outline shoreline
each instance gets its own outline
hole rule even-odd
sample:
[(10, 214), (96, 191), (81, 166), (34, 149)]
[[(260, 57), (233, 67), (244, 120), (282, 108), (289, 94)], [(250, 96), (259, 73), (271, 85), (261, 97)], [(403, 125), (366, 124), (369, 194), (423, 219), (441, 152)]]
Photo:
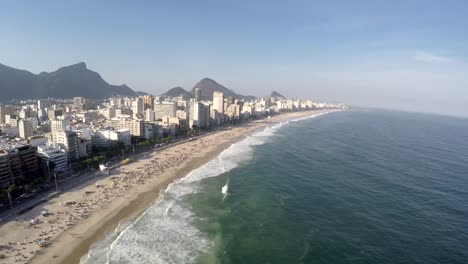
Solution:
[[(223, 151), (233, 143), (224, 143), (205, 155), (207, 157), (198, 157), (189, 161), (180, 168), (176, 169), (173, 169), (172, 173), (174, 176), (159, 184), (154, 186), (151, 190), (138, 194), (136, 198), (122, 207), (118, 213), (106, 219), (102, 219), (102, 224), (94, 230), (89, 230), (90, 234), (77, 247), (73, 249), (71, 253), (63, 258), (65, 260), (61, 263), (79, 263), (82, 257), (88, 253), (90, 248), (97, 242), (104, 240), (109, 235), (120, 225), (120, 223), (134, 220), (142, 214), (160, 198), (162, 192), (167, 188), (169, 184), (184, 177), (193, 170), (204, 165)], [(132, 206), (132, 204), (136, 204), (138, 206)], [(33, 263), (41, 263), (39, 262), (30, 262)]]
[[(35, 208), (21, 217), (20, 221), (12, 221), (0, 227), (0, 246), (13, 239), (12, 253), (18, 252), (16, 257), (11, 254), (5, 259), (0, 259), (0, 263), (79, 263), (80, 259), (87, 253), (92, 245), (104, 239), (116, 229), (120, 223), (134, 219), (140, 215), (155, 202), (170, 183), (185, 176), (191, 171), (205, 164), (217, 156), (225, 149), (246, 136), (271, 124), (290, 119), (301, 118), (337, 110), (314, 110), (310, 111), (285, 113), (267, 119), (256, 120), (230, 130), (221, 130), (197, 139), (173, 146), (168, 146), (166, 149), (149, 153), (129, 164), (112, 171), (111, 176), (95, 178)], [(67, 201), (81, 201), (80, 197), (86, 204), (98, 200), (98, 205), (90, 209), (89, 217), (74, 220), (75, 213), (66, 211), (66, 215), (73, 219), (68, 222), (63, 221), (63, 211), (67, 208), (61, 205)], [(36, 245), (31, 242), (31, 236), (38, 235), (36, 225), (32, 231), (27, 225), (28, 219), (42, 218), (44, 222), (40, 235), (50, 226), (50, 231), (45, 231), (47, 235), (51, 234), (48, 242), (48, 247), (37, 252), (28, 250), (38, 249)], [(125, 178), (129, 170), (137, 175), (153, 173), (139, 182), (141, 177), (137, 176), (137, 182), (127, 187), (128, 182), (115, 184), (112, 180)], [(145, 169), (157, 162), (168, 162), (186, 153), (185, 158), (170, 164), (167, 168), (160, 169), (160, 174), (154, 171), (149, 172)], [(55, 216), (55, 221), (51, 221), (49, 217), (39, 216), (42, 210), (46, 210)], [(20, 251), (30, 252), (30, 256), (23, 257), (18, 255)], [(84, 198), (79, 195), (85, 196), (84, 192), (94, 194), (94, 201), (87, 196)], [(61, 223), (69, 223), (68, 227), (57, 228)], [(106, 199), (102, 202), (98, 194), (105, 195)], [(98, 184), (106, 186), (104, 190), (97, 188)], [(138, 171), (144, 167), (145, 171)], [(4, 253), (3, 248), (0, 253)]]

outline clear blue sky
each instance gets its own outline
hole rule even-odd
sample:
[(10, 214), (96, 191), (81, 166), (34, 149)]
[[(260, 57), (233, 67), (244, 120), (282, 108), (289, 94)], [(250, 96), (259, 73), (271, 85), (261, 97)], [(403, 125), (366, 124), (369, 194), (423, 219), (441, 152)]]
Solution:
[(34, 72), (52, 71), (62, 66), (84, 61), (90, 69), (97, 71), (109, 82), (115, 84), (125, 83), (135, 89), (157, 94), (177, 85), (189, 89), (201, 78), (210, 77), (239, 92), (256, 95), (266, 95), (273, 89), (292, 97), (344, 102), (350, 104), (444, 113), (468, 116), (468, 1), (446, 1), (414, 0), (396, 1), (368, 0), (358, 1), (203, 1), (0, 1), (0, 63)]

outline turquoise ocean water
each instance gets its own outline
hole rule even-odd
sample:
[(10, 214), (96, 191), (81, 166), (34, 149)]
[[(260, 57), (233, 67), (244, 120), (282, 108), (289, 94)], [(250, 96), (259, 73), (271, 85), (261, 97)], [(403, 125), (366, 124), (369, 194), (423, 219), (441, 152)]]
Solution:
[(468, 120), (448, 117), (400, 112), (363, 110), (333, 113), (276, 124), (233, 145), (215, 159), (170, 186), (160, 200), (135, 221), (124, 226), (106, 240), (96, 245), (87, 257), (82, 259), (85, 263), (468, 263)]

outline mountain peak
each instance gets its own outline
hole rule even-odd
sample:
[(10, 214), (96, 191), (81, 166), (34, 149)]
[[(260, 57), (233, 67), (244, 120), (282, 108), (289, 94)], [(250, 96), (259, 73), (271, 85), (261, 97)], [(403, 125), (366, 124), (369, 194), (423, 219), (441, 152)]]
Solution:
[(206, 77), (201, 80), (199, 81), (202, 82), (212, 82), (216, 83), (216, 81), (210, 78)]
[(213, 92), (216, 91), (221, 92), (223, 93), (225, 97), (233, 97), (239, 99), (251, 99), (256, 97), (250, 96), (245, 96), (238, 94), (231, 90), (225, 87), (214, 80), (210, 78), (204, 78), (198, 82), (193, 88), (191, 92), (192, 95), (194, 95), (195, 88), (199, 88), (201, 92), (201, 96), (202, 100), (212, 100), (213, 98)]
[(42, 72), (36, 75), (29, 72), (8, 67), (9, 66), (0, 66), (0, 91), (2, 91), (2, 96), (1, 100), (9, 100), (15, 98), (20, 99), (43, 98), (51, 97), (58, 98), (70, 98), (79, 96), (96, 99), (103, 98), (107, 98), (115, 95), (132, 96), (136, 94), (132, 89), (125, 85), (117, 86), (108, 84), (98, 73), (88, 69), (84, 62), (80, 62), (75, 64), (63, 67), (53, 72)]
[(67, 66), (61, 68), (64, 69), (62, 68), (78, 69), (83, 70), (87, 70), (87, 67), (85, 62), (81, 62)]
[(216, 86), (225, 87), (219, 84), (219, 83), (212, 79), (210, 78), (206, 77), (202, 79), (197, 83), (197, 85), (201, 85), (204, 86), (202, 85)]
[(275, 91), (272, 91), (270, 97), (277, 98), (286, 99), (286, 97), (279, 93)]
[(164, 96), (175, 97), (181, 96), (185, 99), (189, 99), (192, 98), (192, 94), (181, 87), (175, 87), (168, 90), (168, 91), (160, 95)]

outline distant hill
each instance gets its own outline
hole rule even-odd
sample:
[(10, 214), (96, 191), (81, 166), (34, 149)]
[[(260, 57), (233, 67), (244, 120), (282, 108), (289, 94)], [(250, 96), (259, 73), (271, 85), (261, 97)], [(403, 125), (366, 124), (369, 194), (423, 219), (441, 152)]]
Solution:
[(247, 96), (238, 94), (213, 80), (209, 78), (204, 78), (195, 85), (191, 91), (192, 97), (194, 94), (195, 88), (199, 88), (201, 91), (201, 99), (204, 100), (212, 100), (213, 98), (213, 92), (216, 91), (223, 92), (224, 96), (225, 97), (229, 97), (231, 96), (238, 99), (252, 100), (257, 98), (254, 96)]
[(286, 98), (286, 97), (279, 93), (275, 91), (272, 91), (270, 95), (270, 97), (275, 98), (287, 99)]
[(166, 92), (160, 95), (162, 96), (177, 97), (182, 95), (185, 100), (192, 98), (192, 94), (181, 87), (176, 87), (172, 88)]
[(27, 99), (46, 98), (50, 97), (55, 98), (70, 98), (79, 96), (94, 99), (100, 99), (110, 97), (115, 95), (130, 96), (134, 96), (137, 94), (132, 89), (125, 85), (118, 86), (109, 84), (97, 73), (88, 69), (85, 63), (81, 62), (70, 66), (63, 67), (53, 72), (48, 73), (44, 72), (36, 75), (30, 72), (13, 68), (0, 64), (0, 82), (1, 100), (5, 101), (13, 99)]
[(141, 91), (137, 91), (135, 92), (137, 96), (142, 96), (151, 95), (149, 93)]

